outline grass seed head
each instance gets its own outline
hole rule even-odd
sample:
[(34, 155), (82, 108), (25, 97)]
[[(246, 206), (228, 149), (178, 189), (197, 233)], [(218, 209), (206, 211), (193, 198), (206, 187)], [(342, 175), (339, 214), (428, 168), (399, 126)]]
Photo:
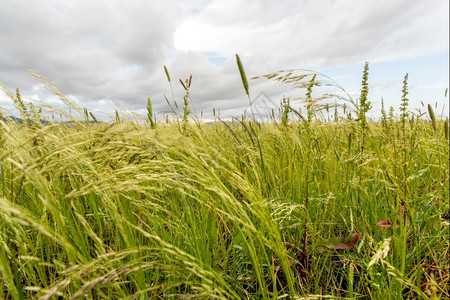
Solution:
[(435, 130), (436, 132), (437, 128), (436, 120), (435, 115), (432, 107), (429, 103), (428, 105), (428, 110), (432, 125), (434, 130)]

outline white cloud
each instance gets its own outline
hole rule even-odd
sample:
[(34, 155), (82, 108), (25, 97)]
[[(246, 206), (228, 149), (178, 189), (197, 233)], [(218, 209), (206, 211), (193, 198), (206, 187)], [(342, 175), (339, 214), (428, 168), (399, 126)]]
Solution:
[(175, 45), (178, 49), (208, 52), (220, 52), (224, 55), (235, 53), (283, 55), (289, 57), (291, 61), (316, 62), (330, 64), (343, 63), (352, 64), (366, 60), (379, 61), (415, 56), (448, 49), (448, 1), (439, 1), (431, 5), (422, 1), (406, 1), (374, 0), (361, 2), (357, 0), (323, 1), (258, 1), (229, 0), (211, 2), (203, 11), (190, 17), (178, 27), (175, 33)]
[[(16, 0), (3, 3), (0, 14), (0, 81), (12, 89), (19, 86), (23, 94), (43, 99), (49, 96), (26, 71), (30, 69), (48, 78), (83, 106), (103, 111), (111, 111), (114, 107), (109, 99), (114, 99), (127, 109), (142, 110), (149, 96), (153, 99), (155, 110), (167, 109), (163, 95), (171, 95), (163, 69), (164, 63), (168, 66), (172, 76), (176, 96), (181, 97), (183, 92), (177, 80), (193, 75), (192, 99), (198, 111), (211, 112), (213, 107), (220, 108), (224, 112), (240, 112), (247, 102), (235, 61), (234, 53), (240, 53), (249, 77), (287, 68), (319, 68), (357, 65), (365, 61), (378, 62), (409, 58), (448, 50), (448, 0), (435, 0), (432, 5), (425, 1), (387, 0), (286, 1), (250, 0), (142, 1), (138, 0), (122, 1), (117, 0), (93, 1), (88, 0), (68, 1), (49, 0), (35, 1)], [(253, 95), (264, 91), (278, 100), (288, 87), (260, 81), (250, 81)]]

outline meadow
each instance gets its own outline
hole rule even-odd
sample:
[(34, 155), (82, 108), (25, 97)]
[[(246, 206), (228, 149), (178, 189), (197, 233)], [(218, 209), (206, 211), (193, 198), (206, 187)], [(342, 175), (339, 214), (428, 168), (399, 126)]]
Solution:
[[(0, 297), (7, 299), (275, 299), (449, 299), (449, 158), (448, 121), (436, 117), (430, 105), (425, 115), (414, 115), (408, 107), (406, 75), (403, 90), (402, 106), (383, 115), (379, 122), (365, 118), (371, 107), (367, 99), (368, 69), (365, 69), (360, 97), (351, 112), (326, 118), (320, 112), (323, 108), (310, 92), (319, 84), (315, 76), (294, 77), (285, 73), (268, 74), (267, 78), (294, 82), (306, 90), (304, 116), (293, 109), (288, 98), (281, 101), (279, 114), (264, 123), (248, 115), (230, 120), (216, 119), (213, 124), (206, 124), (192, 117), (189, 110), (190, 80), (181, 82), (186, 91), (183, 113), (156, 122), (149, 98), (147, 122), (140, 122), (117, 114), (115, 121), (99, 122), (92, 112), (75, 107), (53, 86), (49, 87), (71, 106), (71, 111), (57, 111), (72, 121), (42, 123), (42, 108), (23, 102), (18, 91), (14, 94), (3, 87), (21, 114), (23, 123), (0, 120)], [(248, 82), (238, 59), (245, 91), (248, 95)]]

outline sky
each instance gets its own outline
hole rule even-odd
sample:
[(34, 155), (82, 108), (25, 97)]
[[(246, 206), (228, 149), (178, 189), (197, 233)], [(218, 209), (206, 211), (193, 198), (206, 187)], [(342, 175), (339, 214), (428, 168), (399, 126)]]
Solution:
[[(333, 0), (287, 0), (279, 1), (257, 0), (155, 0), (151, 1), (137, 0), (75, 0), (0, 0), (0, 83), (13, 92), (18, 87), (25, 102), (42, 103), (65, 109), (66, 105), (29, 71), (44, 77), (55, 85), (78, 107), (86, 108), (101, 118), (111, 119), (116, 110), (129, 115), (146, 115), (147, 97), (151, 98), (158, 120), (170, 109), (165, 98), (182, 106), (184, 90), (179, 82), (192, 76), (190, 95), (191, 110), (197, 117), (207, 120), (213, 118), (213, 111), (222, 118), (239, 117), (248, 110), (249, 101), (243, 87), (236, 62), (236, 53), (241, 57), (249, 81), (251, 101), (258, 114), (264, 115), (267, 110), (278, 107), (283, 96), (302, 96), (306, 91), (264, 78), (254, 79), (249, 78), (283, 70), (294, 70), (294, 74), (304, 74), (306, 69), (321, 72), (317, 79), (329, 82), (329, 77), (343, 88), (353, 100), (358, 100), (364, 63), (369, 61), (369, 98), (373, 106), (368, 116), (379, 119), (382, 99), (386, 108), (393, 107), (398, 115), (404, 77), (407, 72), (411, 112), (425, 112), (427, 103), (437, 107), (437, 115), (448, 115), (448, 98), (445, 93), (449, 80), (449, 0), (443, 0)], [(0, 110), (5, 114), (16, 114), (4, 88), (0, 95)], [(325, 88), (315, 88), (313, 95), (318, 97), (324, 93), (344, 94), (342, 90), (332, 86)], [(323, 101), (349, 105), (346, 100), (333, 98)], [(170, 71), (172, 88), (167, 80), (164, 65)], [(301, 109), (301, 100), (291, 102), (292, 106)]]

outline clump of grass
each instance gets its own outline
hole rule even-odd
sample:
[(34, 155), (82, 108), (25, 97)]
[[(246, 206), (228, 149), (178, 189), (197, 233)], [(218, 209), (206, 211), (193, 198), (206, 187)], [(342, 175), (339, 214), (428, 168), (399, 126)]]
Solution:
[[(364, 163), (359, 164), (358, 130), (363, 127), (357, 121), (327, 122), (320, 114), (327, 96), (313, 97), (313, 88), (321, 84), (318, 75), (294, 73), (272, 75), (305, 90), (306, 116), (296, 111), (298, 121), (290, 118), (288, 126), (242, 119), (214, 123), (210, 126), (187, 126), (190, 134), (185, 134), (176, 121), (163, 126), (152, 126), (153, 115), (150, 99), (147, 103), (149, 125), (136, 123), (120, 115), (120, 122), (85, 122), (93, 119), (92, 113), (70, 104), (73, 114), (55, 108), (50, 112), (65, 115), (71, 122), (53, 122), (33, 128), (27, 125), (0, 120), (0, 296), (6, 299), (98, 298), (107, 299), (133, 298), (262, 299), (293, 298), (405, 298), (448, 297), (448, 162), (448, 138), (425, 120), (415, 119), (413, 126), (405, 116), (405, 134), (385, 130), (381, 123), (367, 121)], [(390, 128), (400, 128), (404, 125), (391, 108), (387, 121)], [(404, 197), (408, 216), (404, 222), (395, 203)], [(37, 105), (29, 117), (32, 122), (46, 114)], [(377, 221), (393, 219), (391, 228), (377, 227)], [(436, 128), (445, 127), (446, 122), (435, 118)], [(355, 190), (361, 193), (360, 204), (355, 203)], [(54, 88), (65, 103), (71, 103), (60, 91)], [(407, 172), (397, 166), (407, 161)], [(360, 181), (359, 169), (365, 174)], [(13, 102), (17, 96), (9, 92)], [(288, 102), (286, 107), (296, 114)]]

